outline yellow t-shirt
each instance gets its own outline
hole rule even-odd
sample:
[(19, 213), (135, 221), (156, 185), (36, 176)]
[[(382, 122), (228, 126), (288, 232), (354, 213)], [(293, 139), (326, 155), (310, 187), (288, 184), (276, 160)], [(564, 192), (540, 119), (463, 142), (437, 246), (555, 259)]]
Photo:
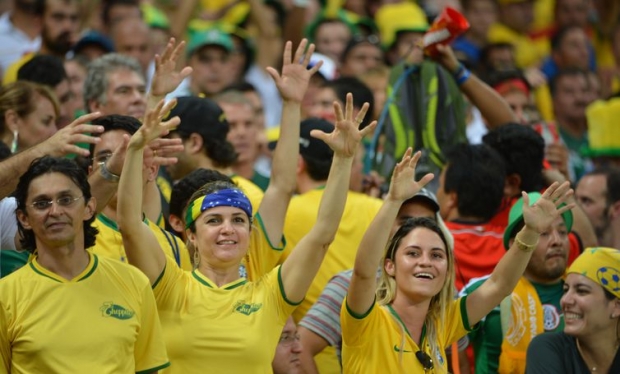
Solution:
[[(349, 191), (343, 215), (339, 225), (337, 233), (304, 300), (293, 314), (295, 321), (299, 322), (318, 298), (330, 279), (340, 271), (352, 269), (360, 241), (382, 204), (381, 200), (359, 193)], [(317, 218), (319, 204), (325, 189), (315, 189), (292, 198), (286, 216), (284, 231), (287, 243), (283, 258), (287, 257), (297, 244), (310, 230), (315, 223)]]
[[(96, 238), (96, 242), (90, 251), (101, 256), (107, 257), (119, 260), (127, 264), (127, 257), (124, 248), (121, 234), (118, 230), (116, 223), (104, 215), (100, 213), (92, 224), (100, 231)], [(156, 236), (157, 240), (167, 256), (171, 257), (183, 270), (191, 270), (192, 266), (187, 248), (180, 238), (165, 230), (146, 218), (145, 221)]]
[(265, 233), (264, 226), (262, 219), (258, 213), (254, 217), (254, 222), (250, 238), (250, 248), (242, 263), (246, 270), (246, 278), (251, 281), (256, 281), (273, 270), (280, 260), (283, 255), (283, 251), (286, 245), (286, 241), (283, 236), (281, 241), (275, 245), (271, 243)]
[(35, 55), (35, 53), (28, 53), (23, 56), (18, 60), (10, 65), (6, 70), (4, 74), (2, 84), (7, 85), (16, 81), (17, 81), (17, 77), (19, 69), (25, 64), (32, 59)]
[(148, 280), (137, 268), (91, 254), (89, 265), (81, 274), (69, 281), (40, 266), (35, 258), (28, 264), (0, 281), (0, 354), (1, 358), (0, 373), (132, 373), (158, 370), (169, 366), (154, 297)]
[[(367, 373), (371, 374), (380, 373), (425, 373), (424, 368), (414, 354), (421, 349), (403, 329), (390, 309), (375, 303), (364, 316), (353, 316), (347, 307), (345, 297), (340, 314), (343, 341), (342, 356), (344, 373)], [(429, 344), (423, 344), (423, 350), (432, 358), (435, 369), (434, 373), (447, 373), (448, 362), (445, 356), (445, 348), (467, 334), (470, 329), (466, 311), (466, 296), (453, 301), (448, 307), (445, 321), (436, 327), (437, 331), (438, 347), (444, 347), (438, 352), (430, 352)], [(405, 339), (402, 346), (403, 334)]]
[(525, 35), (520, 34), (500, 23), (495, 23), (489, 27), (487, 36), (489, 43), (507, 42), (513, 44), (515, 48), (515, 56), (517, 67), (524, 68), (534, 66), (539, 66), (545, 57), (549, 55), (550, 51), (550, 46), (548, 40), (544, 38), (533, 39)]
[(168, 262), (162, 274), (153, 287), (161, 319), (171, 366), (163, 372), (188, 374), (197, 373), (272, 373), (271, 365), (283, 326), (296, 305), (287, 301), (280, 286), (280, 267), (276, 268), (256, 282), (250, 282), (242, 278), (219, 288), (199, 271), (186, 272), (175, 266), (169, 257)]
[(254, 183), (247, 179), (237, 175), (232, 175), (231, 178), (236, 185), (244, 192), (250, 201), (252, 206), (253, 214), (256, 215), (261, 202), (264, 195), (264, 192), (257, 186)]

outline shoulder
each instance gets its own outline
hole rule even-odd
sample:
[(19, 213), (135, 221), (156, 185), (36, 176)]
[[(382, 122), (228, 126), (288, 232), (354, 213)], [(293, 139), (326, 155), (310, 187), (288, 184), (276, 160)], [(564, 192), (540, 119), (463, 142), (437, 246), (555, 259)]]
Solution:
[(571, 347), (575, 347), (575, 339), (561, 332), (550, 332), (548, 333), (540, 334), (533, 338), (528, 348), (528, 354), (535, 354), (538, 356), (544, 355), (549, 358), (553, 356), (547, 356), (553, 352), (557, 352), (563, 354), (569, 354)]
[(360, 206), (366, 208), (370, 210), (374, 210), (378, 211), (384, 202), (381, 199), (364, 194), (359, 192), (349, 191), (347, 197), (347, 204), (360, 204)]
[(242, 191), (249, 195), (260, 195), (262, 196), (264, 194), (262, 190), (255, 184), (251, 181), (243, 177), (236, 175), (235, 175), (230, 178), (240, 187)]
[(151, 286), (147, 277), (137, 268), (131, 265), (121, 262), (117, 260), (93, 254), (97, 261), (97, 269), (105, 276), (115, 280), (120, 283), (133, 284), (137, 287)]

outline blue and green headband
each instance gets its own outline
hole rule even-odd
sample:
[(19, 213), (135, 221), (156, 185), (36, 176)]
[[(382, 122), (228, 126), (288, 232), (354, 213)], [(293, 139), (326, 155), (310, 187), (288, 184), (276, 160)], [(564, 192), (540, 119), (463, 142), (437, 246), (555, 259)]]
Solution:
[(206, 210), (219, 206), (229, 206), (238, 208), (244, 211), (251, 220), (252, 216), (252, 207), (250, 201), (244, 193), (238, 189), (228, 188), (229, 189), (224, 189), (202, 196), (194, 200), (190, 203), (186, 212), (186, 228), (189, 228), (193, 222), (197, 219), (200, 214)]

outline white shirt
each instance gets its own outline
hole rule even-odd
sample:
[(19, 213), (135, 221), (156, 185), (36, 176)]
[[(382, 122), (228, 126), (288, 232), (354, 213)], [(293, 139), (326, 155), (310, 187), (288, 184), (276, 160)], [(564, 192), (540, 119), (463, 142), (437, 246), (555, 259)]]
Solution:
[(2, 75), (10, 65), (18, 60), (27, 53), (39, 51), (41, 43), (41, 37), (37, 36), (36, 38), (32, 39), (22, 31), (14, 26), (10, 19), (10, 12), (6, 12), (0, 16), (0, 69), (2, 69)]
[(0, 250), (16, 250), (15, 241), (15, 237), (17, 233), (17, 220), (15, 212), (17, 205), (15, 198), (11, 197), (8, 197), (0, 200)]

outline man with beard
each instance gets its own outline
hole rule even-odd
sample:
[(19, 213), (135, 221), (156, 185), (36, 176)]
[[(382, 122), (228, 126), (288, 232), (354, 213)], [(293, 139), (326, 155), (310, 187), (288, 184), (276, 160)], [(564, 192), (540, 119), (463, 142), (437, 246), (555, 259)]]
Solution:
[[(525, 353), (532, 338), (538, 334), (564, 330), (564, 317), (561, 311), (560, 300), (563, 294), (563, 276), (567, 266), (569, 250), (569, 233), (572, 227), (573, 215), (570, 209), (555, 220), (550, 231), (542, 233), (525, 272), (510, 297), (508, 297), (482, 320), (479, 328), (469, 334), (470, 341), (473, 345), (474, 351), (476, 373), (523, 373), (525, 369)], [(504, 233), (503, 240), (504, 247), (508, 249), (515, 239), (516, 234), (523, 226), (523, 197), (512, 206), (509, 217), (509, 224)], [(474, 279), (461, 291), (461, 295), (470, 294), (482, 284), (489, 276)], [(531, 206), (540, 199), (541, 193), (533, 192), (528, 194)]]
[(17, 73), (20, 67), (32, 58), (35, 54), (48, 55), (54, 55), (64, 60), (66, 54), (77, 41), (79, 30), (79, 5), (77, 0), (45, 0), (41, 9), (36, 9), (36, 11), (41, 18), (41, 45), (39, 49), (36, 53), (27, 54), (7, 68), (4, 75), (3, 84), (13, 83), (17, 78)]
[(612, 168), (599, 168), (585, 175), (579, 182), (575, 190), (576, 200), (583, 210), (589, 219), (596, 233), (599, 245), (607, 247), (620, 248), (620, 237), (619, 233), (620, 223), (620, 170)]
[[(21, 59), (9, 66), (5, 73), (3, 81), (4, 86), (19, 79), (24, 79), (49, 86), (55, 93), (61, 105), (61, 112), (57, 122), (58, 129), (70, 124), (74, 117), (72, 111), (74, 94), (64, 68), (63, 63), (66, 54), (77, 40), (79, 29), (79, 23), (78, 4), (77, 0), (46, 0), (37, 2), (43, 4), (40, 13), (42, 22), (41, 37), (41, 46), (37, 52), (24, 55)], [(26, 65), (30, 65), (27, 73), (19, 73)], [(39, 61), (33, 61), (34, 56), (43, 58)]]
[(0, 72), (4, 72), (11, 64), (19, 59), (24, 55), (35, 51), (39, 49), (41, 44), (41, 28), (38, 19), (39, 15), (36, 11), (36, 0), (13, 0), (11, 10), (0, 15)]

